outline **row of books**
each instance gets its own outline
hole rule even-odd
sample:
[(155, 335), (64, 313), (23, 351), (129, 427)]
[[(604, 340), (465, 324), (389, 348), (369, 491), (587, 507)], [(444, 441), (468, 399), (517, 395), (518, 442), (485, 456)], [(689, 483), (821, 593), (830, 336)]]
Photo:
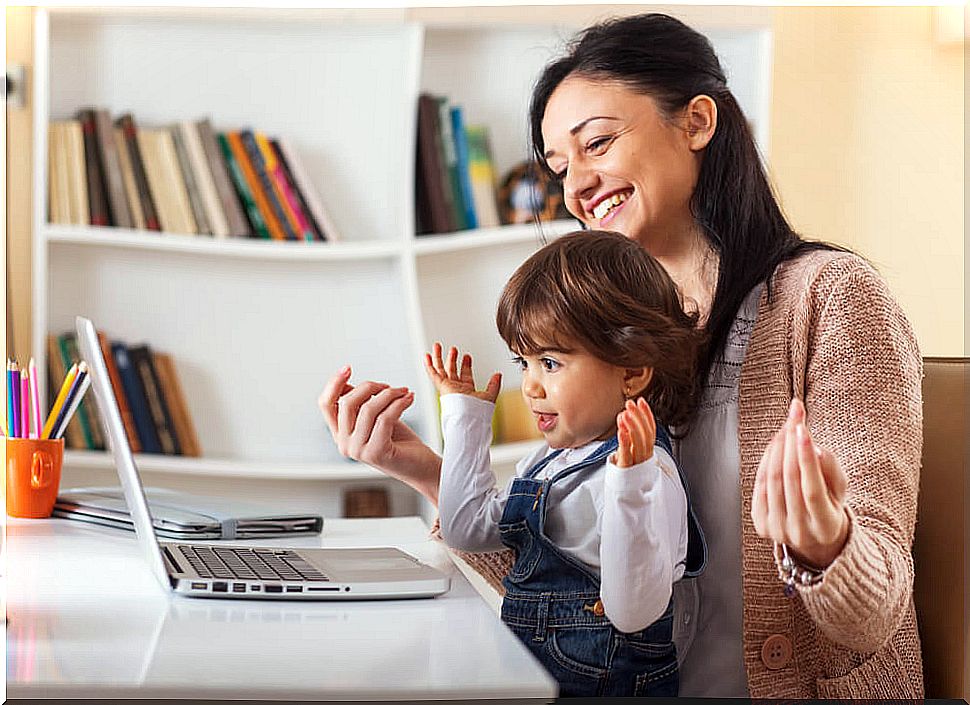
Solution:
[[(102, 331), (98, 335), (113, 391), (117, 400), (127, 438), (134, 452), (156, 453), (201, 457), (202, 451), (172, 357), (147, 345), (129, 346), (120, 341), (110, 341)], [(102, 450), (106, 447), (99, 414), (93, 396), (87, 395), (65, 431), (66, 447), (75, 449)], [(48, 356), (50, 380), (64, 379), (67, 370), (79, 359), (75, 333), (48, 336)]]
[(48, 218), (54, 224), (110, 226), (185, 234), (304, 241), (335, 241), (340, 239), (332, 220), (319, 199), (296, 152), (286, 138), (270, 139), (264, 133), (247, 129), (216, 133), (209, 119), (179, 122), (173, 126), (142, 127), (129, 112), (114, 120), (107, 109), (86, 108), (77, 113), (76, 119), (53, 121), (49, 124)]
[(493, 164), (487, 127), (465, 124), (461, 106), (450, 104), (447, 98), (421, 93), (418, 103), (416, 171), (415, 193), (418, 234), (442, 233), (468, 229), (494, 227), (501, 224), (496, 195), (496, 176)]

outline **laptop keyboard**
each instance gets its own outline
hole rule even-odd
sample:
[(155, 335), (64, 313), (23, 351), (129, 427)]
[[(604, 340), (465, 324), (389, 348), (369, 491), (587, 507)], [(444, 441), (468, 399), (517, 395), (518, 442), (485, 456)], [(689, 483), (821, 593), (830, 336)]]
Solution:
[(178, 546), (182, 555), (196, 571), (200, 577), (223, 579), (250, 579), (326, 582), (330, 579), (319, 571), (293, 551), (258, 548), (216, 547), (183, 544)]

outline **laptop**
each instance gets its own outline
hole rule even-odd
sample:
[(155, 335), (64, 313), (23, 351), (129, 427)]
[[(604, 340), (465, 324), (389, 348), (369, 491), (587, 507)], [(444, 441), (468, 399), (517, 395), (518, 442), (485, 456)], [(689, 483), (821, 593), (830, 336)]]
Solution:
[(141, 550), (156, 577), (166, 590), (190, 597), (285, 600), (341, 600), (421, 598), (444, 594), (450, 587), (449, 577), (402, 551), (389, 547), (332, 549), (314, 549), (159, 542), (136, 464), (125, 434), (119, 409), (109, 379), (94, 325), (90, 320), (79, 316), (76, 325), (81, 356), (87, 363), (97, 404)]

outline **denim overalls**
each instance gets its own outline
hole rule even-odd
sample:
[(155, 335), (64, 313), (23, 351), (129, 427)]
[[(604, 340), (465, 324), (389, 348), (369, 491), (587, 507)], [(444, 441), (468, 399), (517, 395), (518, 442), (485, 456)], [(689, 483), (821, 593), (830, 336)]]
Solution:
[[(503, 582), (506, 592), (502, 607), (502, 619), (559, 683), (560, 696), (674, 696), (678, 695), (678, 670), (676, 652), (672, 639), (672, 603), (658, 620), (639, 632), (625, 633), (616, 630), (605, 615), (600, 596), (600, 580), (593, 570), (558, 548), (543, 534), (550, 486), (575, 473), (597, 470), (617, 448), (616, 437), (602, 443), (590, 456), (543, 481), (534, 478), (561, 450), (547, 455), (520, 478), (514, 478), (499, 526), (502, 541), (517, 552), (515, 563)], [(690, 505), (688, 494), (688, 546), (685, 577), (700, 575), (706, 560), (706, 545)], [(658, 423), (657, 443), (672, 455), (669, 436)]]

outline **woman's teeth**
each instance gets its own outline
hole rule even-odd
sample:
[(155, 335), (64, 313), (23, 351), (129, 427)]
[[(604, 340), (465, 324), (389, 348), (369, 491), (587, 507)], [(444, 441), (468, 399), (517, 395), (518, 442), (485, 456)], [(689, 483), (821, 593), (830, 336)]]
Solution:
[(627, 198), (626, 194), (614, 194), (613, 196), (605, 199), (598, 204), (593, 210), (593, 214), (596, 219), (601, 220), (616, 206), (624, 202)]

